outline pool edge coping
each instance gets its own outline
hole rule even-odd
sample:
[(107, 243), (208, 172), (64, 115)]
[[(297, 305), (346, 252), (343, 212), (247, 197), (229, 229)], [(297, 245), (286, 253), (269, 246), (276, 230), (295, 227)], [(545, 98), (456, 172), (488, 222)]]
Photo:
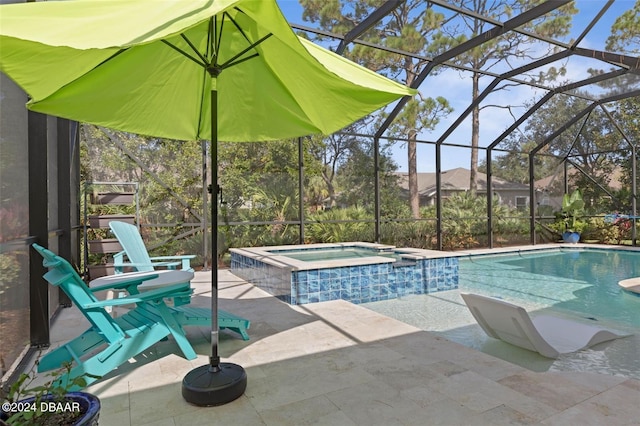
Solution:
[(364, 242), (344, 242), (342, 243), (324, 243), (281, 245), (277, 246), (230, 248), (230, 252), (258, 260), (267, 264), (292, 271), (300, 271), (338, 267), (357, 266), (368, 264), (396, 263), (396, 259), (380, 256), (328, 260), (308, 262), (294, 259), (282, 254), (277, 254), (279, 250), (289, 250), (295, 247), (311, 249), (318, 248), (329, 248), (360, 247), (364, 248), (386, 250), (390, 249), (400, 253), (402, 258), (417, 260), (507, 254), (514, 254), (537, 251), (567, 249), (571, 250), (580, 249), (602, 249), (640, 252), (640, 247), (634, 247), (615, 245), (575, 243), (554, 243), (494, 248), (485, 248), (462, 250), (453, 252), (408, 247), (398, 248), (392, 245)]

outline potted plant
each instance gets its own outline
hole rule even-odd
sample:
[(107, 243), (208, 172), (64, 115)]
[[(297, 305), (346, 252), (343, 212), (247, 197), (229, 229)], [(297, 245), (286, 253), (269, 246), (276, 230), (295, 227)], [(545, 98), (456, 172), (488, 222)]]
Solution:
[(584, 208), (585, 204), (581, 193), (579, 189), (575, 189), (571, 194), (564, 194), (562, 202), (562, 207), (561, 214), (564, 225), (563, 241), (571, 243), (577, 243), (580, 239), (580, 234), (586, 225), (585, 223), (580, 220), (584, 213)]
[(100, 406), (100, 401), (97, 396), (86, 392), (70, 392), (71, 388), (83, 388), (87, 385), (85, 377), (95, 377), (89, 374), (78, 376), (72, 379), (68, 375), (71, 369), (71, 363), (65, 363), (61, 369), (47, 375), (50, 379), (42, 385), (34, 384), (36, 377), (35, 372), (37, 361), (29, 373), (22, 373), (16, 381), (7, 388), (0, 389), (0, 398), (2, 402), (0, 413), (0, 425), (40, 425), (44, 426), (51, 425), (61, 426), (72, 425), (93, 426), (98, 425)]

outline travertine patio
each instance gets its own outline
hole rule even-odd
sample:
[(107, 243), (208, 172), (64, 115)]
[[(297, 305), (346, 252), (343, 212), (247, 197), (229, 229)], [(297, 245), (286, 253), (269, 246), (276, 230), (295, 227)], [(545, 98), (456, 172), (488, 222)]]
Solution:
[[(348, 302), (335, 301), (297, 306), (288, 305), (223, 270), (220, 274), (220, 308), (251, 319), (250, 341), (243, 341), (232, 333), (223, 331), (220, 338), (220, 353), (225, 361), (241, 364), (248, 373), (248, 385), (244, 396), (226, 405), (217, 407), (196, 407), (185, 402), (181, 395), (181, 380), (188, 371), (207, 362), (210, 349), (208, 329), (190, 329), (189, 336), (200, 357), (194, 361), (185, 360), (172, 340), (160, 343), (152, 350), (87, 389), (101, 398), (100, 425), (292, 425), (315, 424), (338, 425), (491, 425), (512, 424), (585, 425), (637, 425), (640, 418), (640, 380), (584, 373), (534, 372), (452, 342)], [(86, 325), (75, 308), (63, 310), (54, 323), (52, 333), (54, 344), (77, 334)], [(196, 290), (193, 303), (202, 306), (210, 305), (210, 272), (197, 272), (192, 284)]]

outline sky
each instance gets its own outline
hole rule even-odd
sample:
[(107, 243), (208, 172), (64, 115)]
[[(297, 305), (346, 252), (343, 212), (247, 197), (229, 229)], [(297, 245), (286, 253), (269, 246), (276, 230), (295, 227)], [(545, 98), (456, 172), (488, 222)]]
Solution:
[[(434, 131), (420, 134), (419, 139), (434, 141), (449, 127), (468, 106), (471, 98), (471, 88), (469, 74), (464, 75), (457, 71), (451, 70), (437, 75), (430, 75), (420, 88), (421, 94), (432, 97), (444, 96), (454, 108), (454, 112), (448, 117), (443, 119)], [(605, 51), (604, 43), (615, 18), (625, 11), (633, 7), (635, 0), (616, 0), (597, 24), (581, 42), (580, 47)], [(480, 136), (480, 146), (487, 146), (515, 120), (505, 109), (493, 108), (482, 109), (480, 120), (481, 131)], [(577, 0), (576, 5), (580, 12), (575, 17), (570, 37), (563, 41), (568, 42), (570, 38), (576, 38), (596, 15), (605, 3), (605, 0)], [(490, 96), (484, 102), (488, 104), (504, 104), (502, 97), (507, 96), (512, 105), (521, 104), (526, 100), (530, 100), (536, 95), (538, 100), (543, 91), (536, 93), (529, 87), (512, 88), (507, 92), (502, 91)], [(459, 167), (469, 168), (469, 149), (443, 146), (443, 170)], [(586, 70), (590, 67), (600, 67), (605, 68), (603, 64), (595, 61), (572, 57), (567, 64), (568, 73), (565, 78), (571, 81), (587, 78)], [(303, 9), (297, 0), (277, 0), (279, 6), (289, 22), (309, 26), (314, 25), (302, 20)], [(432, 144), (418, 144), (418, 172), (435, 172), (435, 152)], [(471, 135), (471, 124), (468, 118), (447, 138), (447, 142), (468, 146)], [(393, 158), (399, 166), (401, 171), (407, 171), (406, 147), (402, 144), (393, 149)], [(515, 109), (516, 118), (525, 112), (525, 108)], [(492, 79), (484, 77), (483, 84), (488, 84)], [(484, 152), (480, 151), (481, 160)]]

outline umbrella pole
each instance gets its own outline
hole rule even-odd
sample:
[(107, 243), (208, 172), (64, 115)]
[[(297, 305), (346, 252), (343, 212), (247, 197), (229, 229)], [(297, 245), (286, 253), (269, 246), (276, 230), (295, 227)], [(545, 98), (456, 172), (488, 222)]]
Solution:
[(241, 366), (230, 363), (221, 363), (218, 353), (219, 328), (218, 323), (218, 264), (217, 260), (218, 248), (217, 228), (218, 220), (218, 178), (217, 155), (218, 148), (217, 97), (217, 77), (220, 69), (209, 69), (211, 76), (211, 167), (212, 171), (211, 188), (212, 197), (211, 202), (212, 237), (211, 252), (212, 256), (211, 279), (212, 294), (211, 301), (212, 326), (211, 331), (211, 354), (209, 364), (195, 368), (185, 375), (182, 384), (182, 395), (187, 402), (200, 406), (214, 406), (226, 404), (240, 397), (246, 389), (247, 377), (245, 370)]

